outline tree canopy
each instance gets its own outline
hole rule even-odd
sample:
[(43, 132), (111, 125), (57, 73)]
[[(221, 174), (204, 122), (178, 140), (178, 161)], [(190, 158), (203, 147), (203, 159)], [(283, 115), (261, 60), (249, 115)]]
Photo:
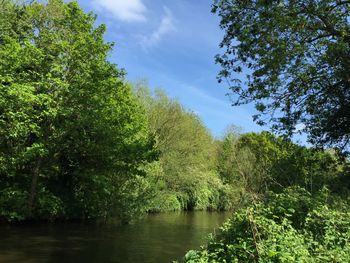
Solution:
[(113, 45), (103, 41), (105, 25), (95, 26), (95, 15), (85, 14), (75, 2), (65, 3), (60, 0), (51, 0), (44, 4), (36, 2), (26, 5), (6, 0), (2, 4), (0, 12), (0, 180), (0, 206), (9, 208), (1, 211), (1, 215), (11, 219), (68, 217), (69, 218), (92, 218), (113, 215), (118, 217), (133, 210), (124, 203), (127, 198), (126, 184), (129, 190), (136, 185), (135, 179), (141, 172), (139, 167), (154, 158), (152, 140), (148, 134), (147, 122), (143, 109), (132, 96), (130, 87), (123, 80), (124, 72), (108, 61), (107, 57)]
[[(190, 210), (199, 209), (226, 209), (232, 204), (231, 200), (233, 187), (229, 187), (223, 184), (218, 175), (216, 167), (217, 144), (213, 137), (197, 115), (185, 108), (179, 101), (169, 98), (165, 92), (158, 89), (152, 93), (145, 82), (139, 82), (134, 86), (135, 94), (139, 99), (146, 109), (150, 132), (154, 135), (156, 148), (159, 152), (159, 161), (162, 172), (162, 176), (158, 182), (159, 188), (158, 197), (152, 210), (175, 210), (174, 208), (179, 207)], [(176, 202), (168, 202), (169, 198)], [(166, 207), (158, 204), (168, 204)]]
[[(270, 1), (258, 0), (243, 1), (239, 0), (215, 0), (211, 10), (221, 18), (220, 27), (226, 32), (220, 46), (224, 50), (223, 54), (217, 56), (215, 61), (223, 67), (218, 77), (220, 81), (227, 80), (234, 95), (234, 105), (254, 102), (259, 113), (253, 117), (260, 124), (265, 124), (269, 120), (272, 124), (273, 130), (289, 135), (301, 128), (308, 133), (309, 141), (317, 145), (328, 145), (337, 146), (344, 149), (349, 145), (350, 137), (350, 15), (350, 1), (342, 0), (305, 0), (301, 1), (287, 0)], [(240, 75), (245, 73), (245, 78)]]

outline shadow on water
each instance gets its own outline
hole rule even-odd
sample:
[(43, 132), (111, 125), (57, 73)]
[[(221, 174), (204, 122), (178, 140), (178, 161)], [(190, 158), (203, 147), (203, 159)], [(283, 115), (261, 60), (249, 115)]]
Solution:
[(125, 263), (130, 262), (135, 263), (172, 262), (172, 260), (181, 259), (187, 250), (197, 248), (206, 241), (207, 236), (222, 224), (230, 213), (202, 212), (188, 212), (184, 213), (148, 214), (144, 219), (134, 224), (125, 226), (101, 226), (78, 224), (39, 225), (15, 226), (0, 226), (0, 262), (12, 263), (17, 262), (39, 263), (44, 262), (118, 262)]

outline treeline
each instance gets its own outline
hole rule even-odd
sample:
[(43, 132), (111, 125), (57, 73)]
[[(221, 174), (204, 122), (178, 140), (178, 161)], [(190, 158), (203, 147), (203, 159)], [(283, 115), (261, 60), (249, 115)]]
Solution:
[(155, 179), (156, 183), (154, 187), (155, 195), (150, 204), (149, 211), (153, 212), (179, 210), (202, 210), (206, 209), (213, 210), (226, 210), (232, 208), (233, 204), (232, 200), (235, 194), (235, 189), (232, 185), (226, 184), (220, 178), (217, 167), (219, 141), (213, 138), (213, 137), (196, 114), (184, 108), (178, 101), (168, 98), (162, 90), (155, 90), (153, 95), (143, 81), (135, 85), (135, 94), (146, 110), (149, 124), (149, 130), (155, 140), (155, 146), (159, 154), (158, 166), (152, 171), (153, 175), (158, 175)]
[(223, 210), (232, 208), (235, 190), (232, 184), (225, 183), (219, 176), (217, 158), (219, 142), (213, 138), (198, 116), (186, 109), (177, 101), (167, 97), (165, 93), (159, 90), (153, 95), (145, 83), (129, 84), (124, 80), (125, 72), (107, 60), (114, 44), (103, 41), (105, 25), (95, 26), (95, 15), (83, 12), (76, 2), (65, 3), (61, 0), (52, 0), (45, 3), (33, 2), (29, 4), (20, 4), (16, 1), (4, 0), (0, 12), (0, 221), (42, 220), (106, 220), (113, 218), (123, 222), (127, 222), (147, 212), (202, 209)]
[(207, 245), (198, 251), (189, 251), (185, 257), (184, 262), (347, 262), (350, 256), (350, 219), (349, 215), (350, 201), (349, 189), (350, 179), (350, 166), (347, 157), (336, 150), (324, 150), (303, 147), (266, 132), (258, 134), (252, 133), (239, 136), (229, 131), (222, 143), (220, 165), (223, 182), (229, 182), (239, 188), (240, 198), (233, 215), (216, 234), (211, 236)]

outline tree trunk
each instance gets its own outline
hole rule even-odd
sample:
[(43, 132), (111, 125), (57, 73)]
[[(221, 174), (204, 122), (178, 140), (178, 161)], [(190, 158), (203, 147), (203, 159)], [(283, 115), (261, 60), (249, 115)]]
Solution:
[(39, 157), (37, 160), (35, 165), (33, 169), (31, 185), (29, 200), (28, 205), (29, 216), (32, 217), (33, 213), (35, 200), (37, 192), (37, 187), (39, 174), (41, 166), (42, 161), (42, 157)]

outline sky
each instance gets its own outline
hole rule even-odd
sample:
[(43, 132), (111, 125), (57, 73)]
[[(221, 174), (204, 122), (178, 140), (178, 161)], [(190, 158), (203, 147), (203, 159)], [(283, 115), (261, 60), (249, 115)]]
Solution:
[(142, 80), (147, 80), (151, 88), (163, 88), (171, 98), (177, 98), (187, 109), (196, 113), (211, 131), (213, 136), (221, 137), (228, 126), (233, 125), (241, 127), (244, 132), (263, 130), (252, 121), (252, 116), (255, 112), (253, 105), (246, 105), (238, 107), (232, 107), (228, 95), (229, 89), (227, 84), (218, 84), (216, 77), (220, 68), (214, 61), (214, 56), (220, 52), (219, 45), (224, 33), (220, 30), (218, 17), (210, 12), (212, 0), (92, 0), (88, 1), (78, 0), (83, 9), (87, 12), (91, 11), (97, 15), (97, 23), (103, 23), (107, 25), (107, 31), (105, 37), (106, 41), (112, 41), (116, 44), (110, 57), (110, 61), (117, 64), (119, 68), (124, 68), (127, 73), (127, 80), (134, 82)]

